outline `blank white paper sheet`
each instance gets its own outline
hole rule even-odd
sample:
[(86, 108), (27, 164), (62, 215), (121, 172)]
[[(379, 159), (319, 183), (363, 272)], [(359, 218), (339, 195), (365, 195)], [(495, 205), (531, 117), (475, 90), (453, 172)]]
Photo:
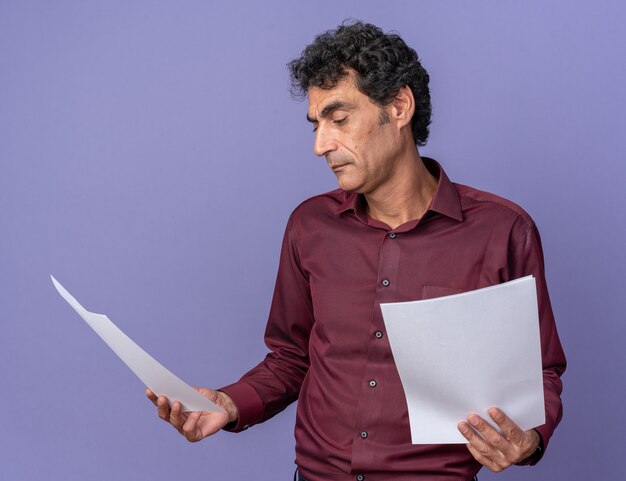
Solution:
[(403, 386), (407, 402), (411, 434), (413, 444), (450, 444), (468, 442), (457, 429), (457, 424), (471, 413), (475, 413), (492, 422), (486, 411), (492, 406), (499, 407), (524, 430), (544, 424), (545, 420), (539, 324), (535, 279), (532, 275), (512, 281), (481, 289), (439, 298), (418, 301), (380, 304), (393, 355)]
[(105, 315), (89, 312), (52, 276), (51, 277), (54, 285), (59, 293), (81, 317), (120, 358), (139, 379), (156, 394), (166, 396), (170, 402), (177, 400), (181, 403), (184, 411), (201, 411), (224, 412), (221, 408), (208, 399), (184, 382), (163, 366), (140, 347), (114, 324)]

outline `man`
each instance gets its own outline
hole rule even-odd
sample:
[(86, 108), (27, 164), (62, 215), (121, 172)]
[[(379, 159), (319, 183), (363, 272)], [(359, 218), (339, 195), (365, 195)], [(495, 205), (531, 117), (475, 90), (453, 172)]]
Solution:
[[(560, 378), (566, 363), (557, 334), (546, 288), (539, 234), (532, 220), (519, 206), (497, 196), (450, 182), (439, 163), (420, 156), (416, 147), (426, 143), (431, 112), (428, 77), (415, 52), (397, 35), (387, 35), (375, 26), (358, 22), (321, 34), (289, 65), (294, 88), (308, 96), (308, 118), (315, 132), (314, 152), (324, 157), (337, 178), (340, 189), (306, 200), (293, 212), (287, 224), (276, 285), (265, 338), (271, 353), (239, 381), (218, 391), (203, 389), (199, 391), (225, 409), (226, 413), (182, 413), (180, 403), (147, 393), (158, 408), (158, 414), (190, 441), (197, 441), (224, 428), (236, 432), (270, 418), (298, 398), (296, 429), (296, 461), (300, 479), (311, 481), (346, 480), (470, 480), (483, 465), (496, 472), (515, 464), (534, 464), (540, 457), (561, 417)], [(496, 406), (488, 412), (500, 429), (495, 431), (481, 417), (470, 413), (457, 427), (468, 440), (467, 445), (411, 445), (406, 402), (387, 339), (380, 309), (380, 302), (407, 301), (467, 291), (511, 280), (533, 273), (537, 281), (546, 408), (546, 424), (524, 432)]]

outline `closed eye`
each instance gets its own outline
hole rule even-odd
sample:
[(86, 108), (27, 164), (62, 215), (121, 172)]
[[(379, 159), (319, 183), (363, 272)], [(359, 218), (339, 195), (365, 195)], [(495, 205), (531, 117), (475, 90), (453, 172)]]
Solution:
[[(342, 118), (333, 120), (331, 122), (335, 125), (342, 125), (345, 123), (348, 118), (348, 116)], [(315, 127), (311, 130), (314, 132), (316, 132), (318, 128), (318, 125), (315, 121), (314, 126)]]

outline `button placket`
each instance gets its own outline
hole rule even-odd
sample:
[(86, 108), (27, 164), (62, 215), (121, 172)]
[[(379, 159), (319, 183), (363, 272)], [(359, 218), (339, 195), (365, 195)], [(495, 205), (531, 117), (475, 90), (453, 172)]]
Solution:
[[(352, 466), (357, 472), (371, 468), (370, 437), (372, 433), (362, 428), (368, 427), (376, 431), (380, 417), (381, 398), (384, 394), (384, 389), (378, 383), (384, 374), (381, 370), (381, 360), (385, 358), (388, 348), (387, 344), (384, 339), (383, 322), (379, 304), (385, 302), (394, 302), (396, 298), (395, 290), (400, 258), (400, 244), (395, 233), (384, 232), (380, 239), (380, 255), (377, 270), (377, 282), (374, 303), (374, 313), (371, 326), (369, 345), (367, 349), (367, 359), (363, 377), (361, 381), (361, 391), (359, 399), (354, 427), (352, 461)], [(356, 481), (363, 481), (365, 477), (362, 473), (355, 476)]]

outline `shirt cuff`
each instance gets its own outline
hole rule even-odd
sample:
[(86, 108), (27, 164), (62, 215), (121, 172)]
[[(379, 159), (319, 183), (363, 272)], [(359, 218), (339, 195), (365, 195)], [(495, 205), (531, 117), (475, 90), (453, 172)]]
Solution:
[(239, 381), (235, 383), (219, 389), (230, 397), (238, 410), (239, 416), (238, 420), (227, 425), (223, 429), (227, 431), (236, 432), (240, 432), (261, 421), (263, 414), (263, 403), (257, 392), (254, 388), (244, 381)]

